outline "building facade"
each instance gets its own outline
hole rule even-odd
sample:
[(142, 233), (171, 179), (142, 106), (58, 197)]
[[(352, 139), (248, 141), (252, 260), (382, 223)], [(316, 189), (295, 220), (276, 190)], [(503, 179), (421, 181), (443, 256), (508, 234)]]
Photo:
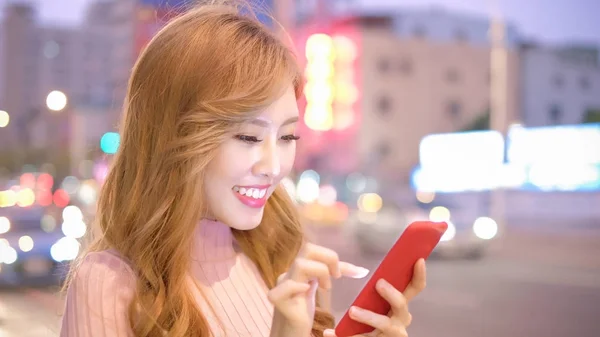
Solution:
[[(362, 36), (363, 53), (362, 74), (362, 122), (358, 155), (362, 158), (377, 158), (364, 161), (375, 164), (376, 172), (388, 177), (397, 175), (406, 183), (411, 170), (419, 161), (419, 145), (422, 138), (429, 134), (469, 130), (476, 120), (489, 113), (490, 101), (490, 47), (458, 42), (440, 42), (418, 38), (398, 38), (377, 28), (364, 30)], [(508, 51), (508, 78), (507, 119), (515, 122), (520, 119), (518, 110), (519, 84), (518, 70), (519, 62), (516, 50)]]
[[(356, 88), (356, 99), (353, 108), (354, 118), (353, 126), (343, 130), (337, 130), (333, 127), (325, 131), (315, 131), (307, 127), (304, 131), (310, 138), (309, 144), (300, 144), (297, 169), (315, 168), (339, 174), (348, 174), (354, 171), (360, 171), (400, 185), (408, 185), (411, 170), (419, 163), (419, 143), (424, 136), (433, 133), (460, 131), (470, 129), (481, 119), (489, 118), (491, 84), (491, 43), (483, 43), (464, 38), (438, 37), (431, 34), (406, 34), (398, 30), (396, 15), (379, 15), (350, 16), (329, 27), (307, 25), (299, 30), (299, 51), (306, 50), (307, 36), (317, 33), (325, 33), (334, 40), (342, 36), (348, 37), (353, 43), (356, 54), (352, 79), (348, 79)], [(506, 93), (506, 121), (519, 122), (519, 59), (517, 50), (507, 42), (506, 54), (507, 58), (505, 73), (507, 77)], [(333, 120), (340, 111), (334, 103), (330, 109)], [(330, 84), (335, 92), (341, 83), (333, 79)], [(426, 18), (423, 25), (436, 26)], [(342, 52), (336, 55), (347, 55), (348, 51)], [(302, 61), (306, 63), (307, 57), (302, 55)], [(320, 144), (314, 139), (321, 139)]]
[(600, 65), (598, 60), (599, 52), (597, 47), (558, 47), (522, 46), (520, 53), (522, 66), (521, 79), (522, 93), (521, 108), (523, 115), (523, 123), (527, 126), (546, 126), (566, 124), (576, 124), (588, 122), (600, 122)]
[(35, 11), (31, 6), (24, 4), (10, 4), (5, 6), (1, 32), (2, 36), (2, 64), (0, 64), (0, 76), (3, 84), (0, 105), (0, 109), (7, 111), (10, 117), (10, 123), (0, 132), (1, 150), (8, 150), (29, 141), (27, 137), (28, 133), (27, 127), (29, 122), (37, 116), (37, 111), (44, 102), (40, 102), (41, 93), (38, 79), (39, 65), (39, 42), (36, 36), (38, 32), (35, 22)]

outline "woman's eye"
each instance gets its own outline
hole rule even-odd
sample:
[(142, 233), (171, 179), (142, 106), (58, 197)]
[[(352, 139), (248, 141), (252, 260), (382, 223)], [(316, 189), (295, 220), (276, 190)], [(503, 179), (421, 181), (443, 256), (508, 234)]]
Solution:
[(285, 141), (292, 141), (299, 140), (300, 138), (299, 136), (295, 135), (284, 135), (286, 136), (282, 136), (281, 139)]
[(253, 136), (243, 135), (236, 135), (235, 138), (244, 142), (249, 143), (257, 143), (261, 141), (257, 137)]

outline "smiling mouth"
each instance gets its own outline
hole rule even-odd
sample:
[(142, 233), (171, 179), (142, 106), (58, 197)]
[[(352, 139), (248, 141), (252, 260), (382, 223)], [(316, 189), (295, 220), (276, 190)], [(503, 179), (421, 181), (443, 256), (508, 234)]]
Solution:
[(268, 187), (263, 187), (259, 188), (255, 187), (251, 187), (233, 186), (233, 191), (242, 196), (259, 200), (264, 198), (267, 193), (268, 189)]

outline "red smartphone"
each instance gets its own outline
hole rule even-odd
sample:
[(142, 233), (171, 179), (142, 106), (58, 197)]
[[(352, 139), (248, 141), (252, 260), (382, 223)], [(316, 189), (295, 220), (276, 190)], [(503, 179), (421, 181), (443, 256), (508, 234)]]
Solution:
[[(381, 277), (402, 292), (406, 289), (413, 277), (414, 264), (421, 258), (427, 259), (449, 226), (444, 222), (418, 221), (410, 224), (404, 231), (397, 241), (389, 251), (359, 294), (352, 305), (384, 315), (388, 314), (391, 308), (388, 302), (380, 296), (376, 289), (376, 283)], [(347, 337), (372, 332), (375, 328), (351, 319), (347, 311), (337, 326), (335, 332), (337, 337)]]

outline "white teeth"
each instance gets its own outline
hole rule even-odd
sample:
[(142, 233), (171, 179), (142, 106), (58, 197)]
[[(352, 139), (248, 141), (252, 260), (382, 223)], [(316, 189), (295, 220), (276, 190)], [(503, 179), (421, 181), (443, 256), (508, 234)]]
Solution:
[(233, 189), (236, 192), (241, 194), (242, 195), (256, 199), (260, 199), (264, 197), (267, 193), (267, 189), (246, 188), (237, 186), (234, 186)]

